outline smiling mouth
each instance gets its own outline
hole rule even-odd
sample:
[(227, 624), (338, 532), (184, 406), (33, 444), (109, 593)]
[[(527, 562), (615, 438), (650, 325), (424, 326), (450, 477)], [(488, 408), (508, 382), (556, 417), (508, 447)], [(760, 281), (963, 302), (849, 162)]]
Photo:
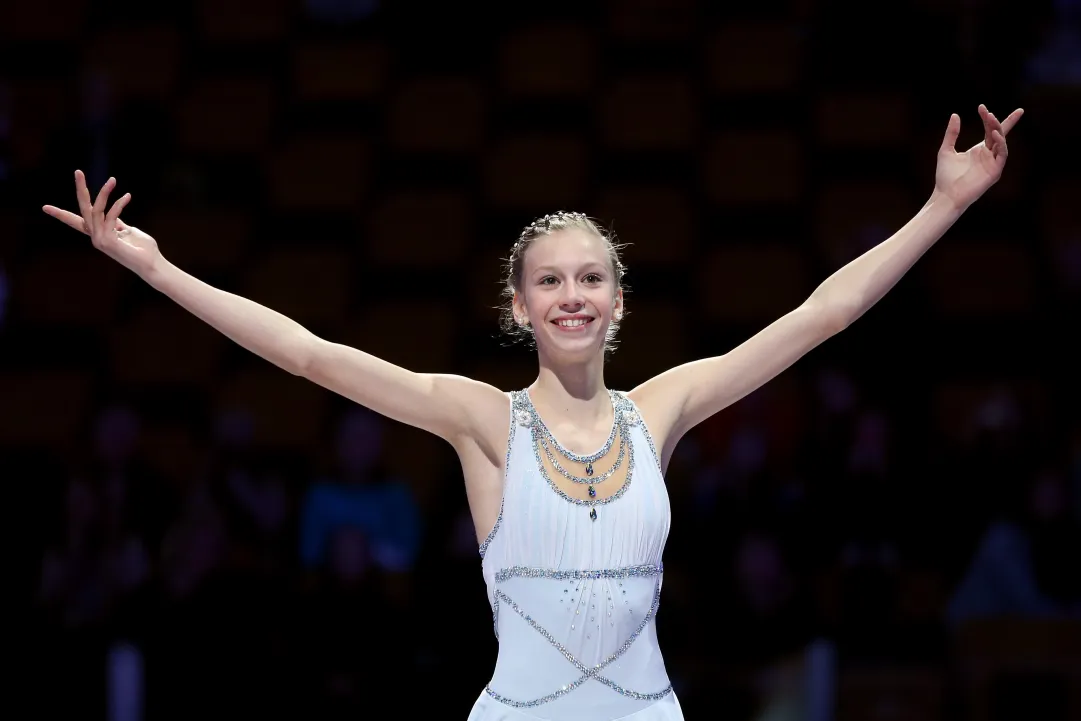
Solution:
[(593, 321), (593, 318), (579, 318), (577, 319), (559, 319), (551, 321), (556, 326), (563, 330), (578, 330), (584, 328)]

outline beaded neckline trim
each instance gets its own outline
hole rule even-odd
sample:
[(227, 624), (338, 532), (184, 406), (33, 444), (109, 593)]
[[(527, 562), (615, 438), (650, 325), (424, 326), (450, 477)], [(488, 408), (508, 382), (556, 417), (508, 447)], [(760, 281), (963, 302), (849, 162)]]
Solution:
[[(579, 506), (594, 507), (609, 504), (621, 498), (630, 487), (633, 478), (634, 464), (633, 443), (625, 428), (630, 425), (628, 415), (633, 413), (633, 409), (628, 408), (629, 403), (613, 391), (609, 391), (614, 405), (615, 422), (608, 441), (602, 449), (591, 456), (575, 456), (558, 444), (539, 416), (532, 404), (526, 391), (518, 391), (512, 394), (515, 422), (530, 429), (534, 457), (541, 475), (555, 493), (568, 502)], [(621, 487), (611, 495), (603, 498), (581, 499), (569, 495), (560, 488), (548, 472), (543, 460), (539, 446), (542, 438), (549, 439), (571, 458), (580, 462), (590, 462), (601, 457), (610, 450), (617, 431), (621, 434), (621, 442), (626, 442), (627, 466), (626, 479)]]

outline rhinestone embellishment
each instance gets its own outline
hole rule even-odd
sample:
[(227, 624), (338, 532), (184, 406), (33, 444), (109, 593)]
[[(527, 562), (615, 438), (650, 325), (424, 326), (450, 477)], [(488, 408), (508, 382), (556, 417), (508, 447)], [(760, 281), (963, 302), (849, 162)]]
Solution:
[[(629, 402), (621, 395), (613, 391), (611, 395), (616, 411), (616, 419), (608, 439), (601, 450), (589, 456), (575, 454), (559, 444), (532, 407), (527, 391), (518, 391), (511, 394), (515, 409), (515, 418), (528, 417), (533, 441), (533, 453), (540, 475), (555, 493), (569, 503), (591, 507), (612, 503), (619, 500), (629, 489), (634, 475), (634, 453), (631, 438), (620, 432), (624, 422), (624, 414)], [(626, 480), (613, 494), (600, 498), (596, 492), (596, 485), (614, 474), (615, 467), (592, 477), (580, 478), (558, 465), (557, 454), (578, 463), (588, 465), (607, 454), (616, 442), (617, 434), (619, 438), (620, 453), (616, 457), (616, 464), (626, 463)], [(553, 465), (562, 476), (573, 482), (593, 486), (593, 492), (585, 499), (573, 497), (560, 489), (549, 473), (544, 461), (546, 457), (554, 461)], [(590, 520), (596, 520), (591, 513)]]
[(597, 663), (588, 666), (580, 660), (550, 632), (501, 590), (495, 590), (495, 604), (507, 606), (546, 640), (571, 664), (582, 674), (579, 678), (542, 697), (526, 700), (511, 699), (496, 692), (489, 683), (484, 690), (496, 700), (516, 708), (532, 708), (546, 704), (563, 696), (591, 680), (601, 683), (622, 696), (639, 700), (659, 700), (673, 691), (670, 683), (657, 692), (639, 692), (624, 687), (601, 674), (604, 669), (619, 659), (642, 634), (657, 612), (660, 593), (660, 574), (662, 566), (644, 566), (595, 571), (560, 571), (544, 569), (528, 569), (522, 568), (504, 569), (497, 574), (497, 581), (512, 576), (525, 575), (529, 577), (558, 578), (564, 577), (607, 578), (615, 579), (636, 576), (658, 576), (653, 593), (652, 602), (641, 621), (627, 639), (612, 653)]
[[(590, 511), (589, 515), (592, 521), (596, 521), (598, 516), (596, 509), (597, 508), (592, 508)], [(594, 494), (592, 495), (595, 495), (595, 491)]]

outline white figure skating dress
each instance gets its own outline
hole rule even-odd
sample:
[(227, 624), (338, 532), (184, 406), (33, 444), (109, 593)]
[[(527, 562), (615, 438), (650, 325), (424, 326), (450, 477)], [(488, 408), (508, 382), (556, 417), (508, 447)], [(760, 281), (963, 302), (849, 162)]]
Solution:
[(511, 393), (511, 420), (501, 512), (493, 530), (481, 546), (482, 568), (500, 647), (493, 677), (472, 708), (469, 721), (544, 719), (566, 721), (682, 721), (682, 714), (665, 669), (654, 628), (662, 582), (662, 555), (670, 526), (670, 505), (655, 445), (633, 402), (622, 393), (611, 392), (616, 421), (606, 446), (592, 456), (605, 456), (618, 437), (628, 467), (624, 484), (608, 497), (578, 500), (558, 489), (542, 459), (544, 452), (582, 459), (561, 446), (547, 430), (525, 391)]

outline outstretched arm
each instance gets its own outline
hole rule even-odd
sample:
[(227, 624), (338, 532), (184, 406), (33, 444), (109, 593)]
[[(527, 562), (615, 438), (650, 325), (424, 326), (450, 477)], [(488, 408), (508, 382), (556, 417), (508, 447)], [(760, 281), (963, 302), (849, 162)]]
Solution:
[(847, 327), (881, 299), (931, 246), (951, 227), (967, 207), (999, 179), (1007, 157), (1005, 136), (1023, 113), (1018, 109), (1001, 124), (983, 105), (979, 107), (985, 130), (985, 140), (964, 153), (957, 153), (954, 146), (960, 129), (960, 117), (952, 115), (938, 155), (935, 188), (924, 207), (894, 235), (838, 270), (818, 287), (804, 303), (725, 355), (685, 364), (653, 378), (631, 392), (631, 396), (651, 420), (666, 458), (680, 437), (691, 428), (760, 387), (832, 335)]
[(116, 184), (110, 177), (92, 205), (83, 173), (76, 171), (76, 186), (80, 215), (47, 205), (43, 211), (91, 237), (94, 246), (143, 278), (146, 282), (244, 348), (292, 374), (302, 376), (386, 416), (433, 433), (455, 443), (464, 436), (485, 441), (488, 427), (503, 429), (507, 402), (502, 393), (491, 386), (457, 376), (415, 373), (355, 349), (321, 339), (296, 322), (253, 301), (218, 289), (184, 272), (162, 256), (153, 237), (119, 220), (120, 213), (130, 200), (130, 193), (123, 196), (106, 212), (109, 194)]

